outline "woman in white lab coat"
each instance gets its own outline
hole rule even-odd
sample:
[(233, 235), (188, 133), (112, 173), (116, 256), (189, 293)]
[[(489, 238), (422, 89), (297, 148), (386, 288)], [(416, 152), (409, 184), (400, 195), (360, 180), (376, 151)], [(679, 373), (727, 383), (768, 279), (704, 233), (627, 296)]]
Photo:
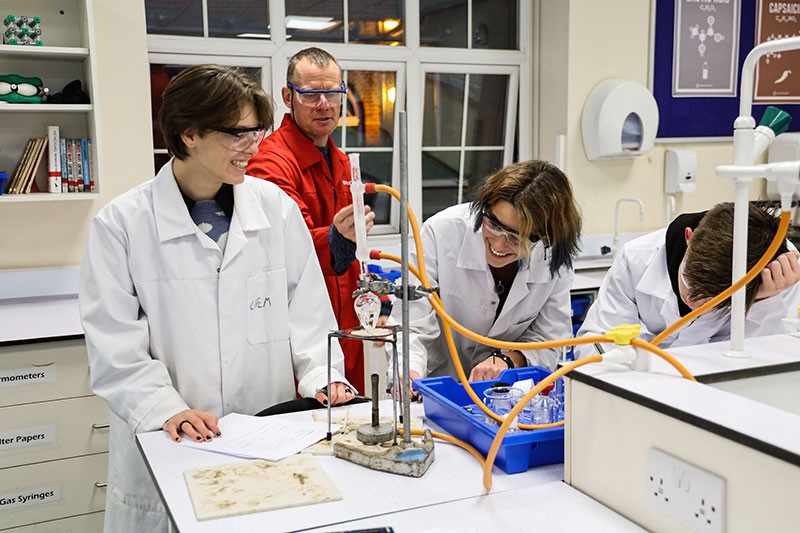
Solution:
[[(204, 442), (221, 436), (216, 418), (232, 412), (253, 414), (273, 404), (295, 398), (295, 379), (300, 395), (311, 397), (327, 384), (327, 332), (336, 325), (309, 233), (295, 203), (271, 183), (244, 176), (245, 165), (272, 124), (272, 101), (256, 84), (242, 73), (214, 65), (202, 65), (184, 70), (167, 86), (159, 121), (172, 158), (153, 179), (120, 196), (100, 211), (91, 224), (81, 275), (80, 306), (89, 355), (93, 391), (108, 402), (111, 424), (105, 531), (166, 531), (168, 518), (134, 441), (134, 433), (163, 429), (175, 441), (188, 438)], [(335, 344), (331, 401), (336, 404), (353, 398), (353, 392), (343, 378), (343, 355)]]
[[(642, 324), (640, 338), (649, 341), (679, 319), (721, 292), (730, 285), (733, 217), (733, 203), (718, 204), (708, 212), (683, 214), (676, 218), (668, 227), (637, 238), (624, 245), (602, 282), (597, 299), (590, 308), (577, 336), (600, 335), (620, 324)], [(788, 329), (781, 321), (800, 304), (800, 268), (797, 251), (789, 244), (780, 246), (774, 259), (762, 273), (747, 285), (745, 336), (751, 337), (782, 333)], [(666, 338), (659, 346), (664, 348), (720, 342), (730, 339), (729, 298), (716, 309), (705, 313)], [(765, 209), (750, 205), (748, 239), (748, 269), (752, 268), (768, 247), (778, 228), (779, 220)], [(596, 353), (593, 345), (576, 346), (576, 354), (580, 357)]]
[[(478, 191), (474, 202), (451, 207), (429, 218), (421, 231), (426, 272), (432, 285), (437, 286), (445, 309), (458, 322), (476, 333), (507, 341), (531, 342), (571, 337), (571, 309), (569, 293), (573, 278), (572, 262), (578, 250), (580, 218), (569, 181), (557, 167), (542, 161), (513, 163), (489, 176)], [(456, 374), (439, 319), (426, 299), (410, 302), (410, 378)], [(494, 379), (505, 368), (535, 365), (551, 369), (555, 367), (560, 350), (497, 351), (454, 332), (454, 339), (461, 362), (470, 380)], [(393, 306), (392, 321), (400, 322), (401, 303), (398, 299)], [(416, 265), (416, 252), (412, 247), (411, 262)]]

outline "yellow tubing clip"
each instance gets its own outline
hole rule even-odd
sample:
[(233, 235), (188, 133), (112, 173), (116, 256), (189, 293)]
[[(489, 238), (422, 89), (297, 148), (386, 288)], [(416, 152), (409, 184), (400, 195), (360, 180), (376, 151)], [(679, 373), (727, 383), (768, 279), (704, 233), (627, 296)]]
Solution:
[(611, 331), (605, 333), (605, 338), (613, 341), (618, 345), (630, 345), (631, 341), (640, 334), (641, 324), (626, 324), (613, 327)]

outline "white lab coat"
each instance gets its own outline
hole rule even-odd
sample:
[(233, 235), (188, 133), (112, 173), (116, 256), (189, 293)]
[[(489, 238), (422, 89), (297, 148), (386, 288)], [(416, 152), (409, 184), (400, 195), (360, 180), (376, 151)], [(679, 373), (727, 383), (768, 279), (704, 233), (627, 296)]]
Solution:
[[(474, 231), (474, 217), (470, 213), (468, 203), (449, 207), (427, 220), (421, 231), (426, 271), (431, 284), (439, 287), (441, 300), (448, 314), (465, 327), (477, 333), (501, 340), (522, 342), (554, 340), (571, 337), (571, 310), (569, 293), (574, 275), (572, 269), (562, 268), (553, 279), (549, 271), (549, 254), (541, 243), (535, 244), (529, 265), (521, 267), (514, 280), (500, 314), (494, 322), (498, 301), (494, 281), (486, 259), (486, 252), (481, 230)], [(423, 376), (456, 375), (440, 321), (427, 299), (412, 300), (409, 305), (410, 333), (410, 368)], [(467, 377), (473, 367), (487, 358), (494, 349), (465, 337), (454, 331), (454, 341)], [(553, 369), (557, 362), (560, 350), (523, 350), (528, 364)], [(393, 305), (391, 322), (400, 323), (402, 311), (401, 302), (398, 298)], [(417, 265), (416, 251), (413, 245), (410, 254), (411, 263)], [(391, 355), (391, 346), (387, 344), (387, 354)]]
[[(649, 341), (680, 318), (678, 300), (672, 288), (666, 261), (665, 228), (636, 238), (624, 245), (602, 282), (597, 299), (590, 308), (577, 336), (602, 335), (613, 327), (622, 324), (642, 324), (639, 338)], [(782, 321), (800, 302), (800, 287), (796, 285), (776, 296), (755, 302), (751, 306), (746, 316), (745, 335), (751, 337), (775, 334), (790, 331)], [(659, 347), (664, 348), (703, 344), (728, 340), (730, 336), (730, 313), (721, 314), (713, 310), (700, 316), (662, 341)], [(581, 357), (597, 353), (592, 345), (576, 346), (576, 356)]]
[[(167, 518), (157, 492), (134, 441), (134, 433), (158, 430), (168, 418), (193, 407), (221, 417), (232, 412), (253, 414), (273, 404), (295, 398), (295, 377), (300, 394), (308, 398), (327, 383), (327, 331), (337, 328), (309, 232), (295, 203), (272, 183), (249, 177), (234, 187), (234, 208), (225, 253), (193, 223), (176, 183), (170, 162), (151, 180), (118, 197), (99, 212), (91, 224), (81, 274), (80, 309), (87, 342), (93, 391), (107, 401), (112, 414), (105, 530), (116, 533), (166, 530)], [(333, 343), (333, 381), (344, 381), (342, 354), (338, 343)]]

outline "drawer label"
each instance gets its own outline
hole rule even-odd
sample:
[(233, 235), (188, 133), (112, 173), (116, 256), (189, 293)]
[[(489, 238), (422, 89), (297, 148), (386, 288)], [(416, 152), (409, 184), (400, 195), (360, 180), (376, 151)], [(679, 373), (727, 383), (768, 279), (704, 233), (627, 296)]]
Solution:
[(56, 425), (18, 429), (2, 432), (0, 432), (0, 452), (17, 448), (38, 446), (48, 444), (52, 444), (56, 442)]
[(55, 364), (39, 367), (28, 367), (0, 370), (0, 388), (55, 382), (57, 375), (57, 368)]
[(13, 508), (48, 503), (60, 500), (60, 486), (51, 486), (35, 489), (31, 489), (4, 494), (0, 494), (0, 511)]

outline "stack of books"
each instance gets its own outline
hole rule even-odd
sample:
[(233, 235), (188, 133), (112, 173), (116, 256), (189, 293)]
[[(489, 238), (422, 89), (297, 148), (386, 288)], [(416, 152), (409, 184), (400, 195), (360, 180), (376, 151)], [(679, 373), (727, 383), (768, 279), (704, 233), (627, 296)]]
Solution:
[[(6, 188), (6, 194), (23, 194), (39, 192), (59, 193), (76, 192), (95, 192), (92, 145), (92, 139), (82, 139), (60, 138), (59, 126), (48, 126), (48, 137), (29, 139), (15, 172)], [(48, 154), (47, 186), (41, 181), (37, 184), (36, 178), (45, 150)]]

